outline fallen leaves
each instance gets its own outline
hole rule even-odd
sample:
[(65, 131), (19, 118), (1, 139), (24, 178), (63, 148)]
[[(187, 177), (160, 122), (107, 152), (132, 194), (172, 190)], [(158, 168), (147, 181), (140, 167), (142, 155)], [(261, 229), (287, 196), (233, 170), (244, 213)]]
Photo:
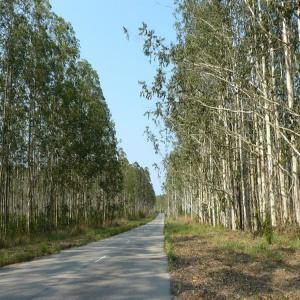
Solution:
[[(281, 249), (275, 246), (268, 250), (267, 256), (263, 251), (252, 255), (250, 251), (247, 252), (247, 244), (256, 242), (245, 233), (241, 233), (225, 231), (220, 239), (219, 233), (212, 230), (208, 234), (192, 235), (184, 233), (174, 234), (172, 238), (173, 256), (172, 289), (174, 299), (186, 299), (190, 300), (211, 299), (288, 299), (300, 299), (300, 261), (299, 250)], [(233, 247), (223, 248), (222, 244), (230, 241), (238, 244), (243, 243), (243, 247)], [(275, 254), (280, 252), (280, 260)]]

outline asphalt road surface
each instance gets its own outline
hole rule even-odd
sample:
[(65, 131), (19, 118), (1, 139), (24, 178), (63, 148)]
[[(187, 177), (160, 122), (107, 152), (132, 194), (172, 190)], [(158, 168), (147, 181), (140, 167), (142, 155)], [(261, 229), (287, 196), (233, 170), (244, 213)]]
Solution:
[(155, 220), (145, 225), (107, 239), (91, 243), (85, 246), (62, 251), (61, 253), (32, 261), (0, 268), (0, 299), (10, 300), (15, 299), (98, 299), (142, 299), (171, 299), (170, 292), (170, 279), (167, 270), (167, 260), (163, 250), (163, 235), (164, 217), (161, 213)]

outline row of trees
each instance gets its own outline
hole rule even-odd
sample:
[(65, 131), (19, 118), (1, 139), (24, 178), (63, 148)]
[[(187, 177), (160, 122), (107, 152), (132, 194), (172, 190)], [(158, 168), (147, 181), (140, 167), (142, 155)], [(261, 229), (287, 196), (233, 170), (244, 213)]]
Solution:
[(123, 178), (122, 190), (119, 197), (124, 209), (123, 212), (123, 216), (127, 217), (138, 216), (142, 217), (152, 212), (154, 208), (156, 197), (151, 181), (150, 174), (148, 168), (143, 168), (136, 162), (132, 164), (129, 163), (123, 151), (121, 151), (120, 156), (121, 167)]
[[(0, 238), (9, 234), (22, 233), (30, 234), (37, 231), (48, 231), (67, 226), (82, 224), (92, 225), (105, 223), (118, 215), (124, 215), (123, 187), (122, 183), (124, 174), (126, 183), (127, 178), (118, 153), (114, 126), (100, 86), (99, 78), (88, 62), (80, 59), (78, 42), (71, 25), (53, 13), (47, 0), (0, 0)], [(153, 194), (153, 188), (147, 195), (151, 185), (148, 174), (142, 178), (146, 181), (148, 190), (139, 198), (135, 195), (134, 204), (129, 200), (131, 214), (137, 213)]]
[(144, 53), (152, 59), (156, 59), (159, 68), (152, 86), (143, 85), (142, 94), (147, 98), (156, 98), (155, 119), (162, 119), (169, 133), (168, 140), (173, 141), (173, 150), (166, 160), (167, 177), (165, 186), (169, 214), (185, 213), (198, 218), (200, 222), (216, 225), (220, 224), (235, 229), (260, 230), (265, 222), (269, 223), (273, 226), (284, 226), (288, 223), (300, 223), (299, 171), (300, 147), (299, 119), (300, 115), (300, 79), (299, 75), (300, 59), (300, 2), (296, 0), (284, 1), (278, 0), (179, 0), (177, 8), (177, 43), (169, 46), (164, 41), (145, 25), (140, 28), (140, 34), (145, 37)]

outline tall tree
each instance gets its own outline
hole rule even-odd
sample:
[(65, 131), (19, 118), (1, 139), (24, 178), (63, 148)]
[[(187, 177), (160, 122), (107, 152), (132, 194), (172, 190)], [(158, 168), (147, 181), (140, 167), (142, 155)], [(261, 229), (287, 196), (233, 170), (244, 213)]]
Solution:
[[(161, 118), (170, 133), (169, 137), (173, 142), (173, 150), (166, 160), (166, 197), (168, 201), (168, 212), (173, 214), (184, 213), (198, 218), (200, 222), (249, 230), (260, 230), (264, 223), (274, 226), (283, 226), (292, 222), (299, 224), (299, 141), (299, 98), (296, 93), (299, 89), (299, 3), (295, 1), (244, 0), (224, 1), (183, 0), (177, 2), (177, 44), (166, 45), (163, 39), (157, 35), (144, 24), (140, 29), (140, 34), (145, 38), (144, 49), (145, 55), (153, 57), (158, 64), (157, 74), (151, 86), (143, 82), (142, 93), (149, 99), (156, 99), (157, 109), (154, 113), (154, 118)], [(171, 67), (172, 75), (167, 75)]]

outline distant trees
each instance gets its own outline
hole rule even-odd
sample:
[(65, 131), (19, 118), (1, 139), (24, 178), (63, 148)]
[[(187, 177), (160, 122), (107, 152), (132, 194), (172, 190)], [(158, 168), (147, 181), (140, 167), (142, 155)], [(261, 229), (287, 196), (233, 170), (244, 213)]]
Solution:
[(148, 214), (153, 210), (156, 198), (154, 190), (151, 181), (149, 171), (147, 168), (143, 168), (137, 163), (130, 164), (123, 153), (121, 155), (121, 168), (123, 176), (123, 185), (121, 195), (122, 200), (122, 204), (124, 208), (124, 215), (128, 217), (135, 216), (144, 216)]
[[(158, 61), (158, 71), (152, 86), (147, 86), (144, 82), (142, 92), (145, 97), (158, 99), (154, 116), (163, 120), (173, 142), (174, 149), (166, 161), (167, 176), (165, 186), (170, 214), (188, 214), (199, 219), (200, 222), (214, 225), (221, 224), (234, 229), (260, 230), (264, 223), (274, 226), (282, 226), (293, 223), (300, 225), (300, 188), (299, 184), (300, 172), (299, 166), (300, 152), (299, 125), (300, 109), (299, 61), (300, 53), (300, 1), (240, 0), (229, 1), (193, 0), (180, 0), (177, 7), (178, 17), (177, 29), (178, 39), (175, 45), (166, 46), (163, 39), (158, 36), (144, 24), (140, 29), (140, 34), (145, 37), (144, 54)], [(168, 74), (169, 69), (173, 70), (171, 78)]]
[[(136, 193), (145, 192), (139, 197), (134, 193), (135, 204), (124, 211), (124, 205), (115, 205), (125, 195), (122, 186), (124, 168), (119, 158), (114, 126), (100, 86), (99, 78), (88, 62), (80, 59), (78, 42), (71, 25), (53, 13), (47, 0), (0, 0), (0, 237), (16, 234), (29, 234), (42, 231), (46, 232), (67, 226), (82, 224), (93, 225), (105, 223), (118, 215), (125, 215), (129, 212), (133, 215), (145, 210), (146, 205), (151, 206), (152, 193), (149, 175), (145, 170), (139, 170), (139, 177), (132, 180), (132, 185), (139, 186), (141, 179), (146, 188), (139, 188)], [(125, 196), (133, 197), (130, 190)]]
[(168, 210), (167, 203), (165, 195), (160, 195), (156, 197), (155, 207), (156, 211), (163, 212), (167, 212)]

